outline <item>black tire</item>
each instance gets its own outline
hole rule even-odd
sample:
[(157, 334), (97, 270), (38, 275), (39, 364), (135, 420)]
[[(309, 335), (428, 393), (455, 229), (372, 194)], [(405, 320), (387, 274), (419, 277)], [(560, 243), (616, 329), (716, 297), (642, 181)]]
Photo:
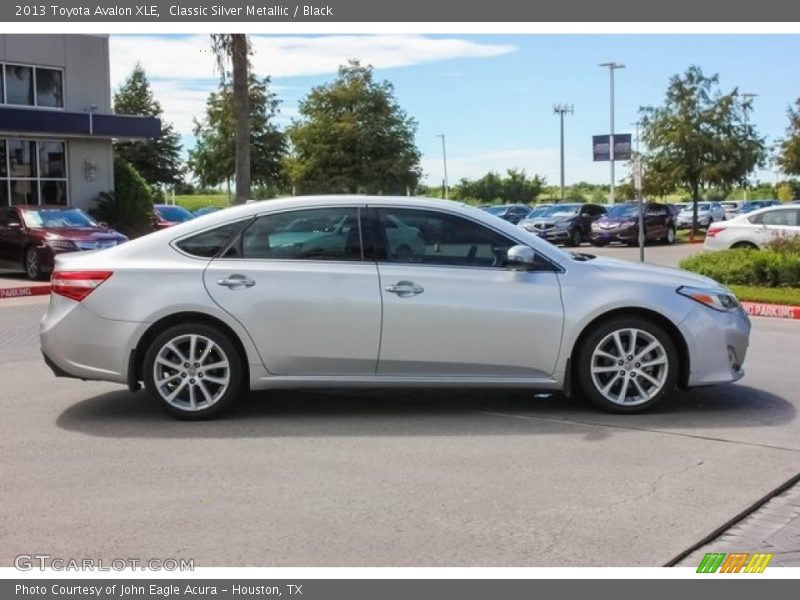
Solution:
[(49, 276), (42, 269), (38, 253), (35, 246), (28, 246), (25, 250), (22, 267), (27, 276), (30, 280), (37, 281), (46, 279)]
[(570, 233), (568, 241), (566, 243), (567, 246), (574, 247), (580, 246), (583, 240), (582, 234), (579, 228), (574, 228)]
[[(243, 387), (243, 369), (242, 358), (237, 347), (227, 334), (212, 326), (194, 322), (189, 322), (170, 327), (156, 337), (146, 351), (142, 368), (145, 388), (153, 399), (170, 415), (180, 420), (202, 420), (217, 416), (230, 408), (240, 395)], [(200, 336), (214, 343), (216, 348), (209, 345), (205, 346), (203, 352), (208, 353), (206, 357), (200, 358), (201, 362), (213, 354), (215, 362), (209, 364), (219, 364), (219, 356), (228, 362), (227, 388), (215, 387), (218, 394), (210, 404), (202, 399), (202, 393), (199, 397), (207, 406), (193, 409), (179, 406), (178, 401), (171, 403), (162, 395), (155, 380), (155, 364), (160, 352), (165, 349), (168, 342), (191, 335)], [(213, 394), (215, 383), (206, 386), (202, 369), (189, 370), (196, 365), (191, 365), (182, 375), (177, 369), (165, 368), (179, 372), (175, 384), (188, 379), (191, 383), (188, 387), (196, 387), (192, 394), (199, 394), (202, 387)], [(207, 372), (209, 377), (222, 377), (220, 368)]]
[[(672, 393), (678, 380), (679, 360), (675, 345), (671, 337), (662, 326), (647, 318), (636, 316), (629, 317), (614, 317), (598, 324), (584, 338), (576, 352), (575, 379), (582, 396), (604, 411), (616, 413), (640, 413), (650, 409)], [(649, 399), (637, 402), (635, 397), (629, 405), (611, 401), (598, 388), (592, 375), (592, 356), (596, 348), (610, 335), (617, 331), (626, 331), (634, 329), (644, 332), (659, 342), (663, 351), (661, 358), (666, 358), (666, 369), (661, 386)], [(635, 379), (642, 385), (649, 385), (642, 379), (645, 374), (657, 377), (655, 369), (648, 373), (642, 367), (637, 377), (634, 365), (643, 363), (634, 363), (623, 356), (627, 363), (619, 366), (619, 387), (611, 387), (611, 393), (615, 388), (622, 395), (621, 385), (626, 385), (625, 389)], [(610, 380), (618, 375), (615, 369), (612, 373), (606, 374)], [(649, 343), (647, 339), (640, 339), (642, 345)], [(636, 394), (636, 388), (631, 386), (630, 391)], [(638, 351), (643, 349), (639, 344)]]
[(677, 236), (674, 228), (668, 228), (665, 236), (663, 240), (666, 244), (674, 244)]
[(757, 245), (750, 242), (737, 242), (731, 246), (731, 248), (736, 249), (751, 249), (755, 250), (759, 249)]

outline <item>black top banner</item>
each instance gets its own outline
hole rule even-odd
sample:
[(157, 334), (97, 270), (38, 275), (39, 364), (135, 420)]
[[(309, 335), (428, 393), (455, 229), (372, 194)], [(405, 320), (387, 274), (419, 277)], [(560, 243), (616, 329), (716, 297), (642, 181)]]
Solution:
[(380, 2), (376, 0), (339, 0), (272, 3), (247, 0), (219, 0), (207, 4), (204, 0), (164, 1), (159, 0), (131, 1), (41, 0), (37, 3), (15, 2), (0, 4), (0, 19), (5, 22), (173, 22), (366, 22), (782, 22), (800, 21), (800, 3), (783, 0), (762, 0), (756, 3), (739, 0), (672, 0), (668, 2), (648, 2), (640, 0), (563, 0), (559, 2), (504, 0), (408, 0), (401, 2)]

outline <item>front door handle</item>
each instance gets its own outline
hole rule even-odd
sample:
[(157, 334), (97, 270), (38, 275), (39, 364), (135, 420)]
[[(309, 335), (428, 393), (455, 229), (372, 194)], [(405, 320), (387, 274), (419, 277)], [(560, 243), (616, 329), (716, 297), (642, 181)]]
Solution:
[(386, 286), (385, 291), (396, 294), (400, 297), (406, 297), (420, 294), (424, 292), (424, 287), (409, 281), (400, 281), (395, 284)]
[(254, 286), (256, 282), (241, 274), (234, 274), (226, 278), (218, 280), (217, 284), (228, 288), (232, 290), (249, 288)]

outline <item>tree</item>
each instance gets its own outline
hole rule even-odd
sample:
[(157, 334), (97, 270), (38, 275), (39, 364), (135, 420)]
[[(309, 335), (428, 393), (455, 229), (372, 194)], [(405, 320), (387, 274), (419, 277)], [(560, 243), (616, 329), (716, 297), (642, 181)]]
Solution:
[(113, 228), (132, 238), (148, 233), (152, 230), (153, 218), (153, 190), (132, 164), (120, 158), (115, 158), (114, 163), (114, 176), (115, 188), (113, 192), (104, 192), (99, 195), (96, 207), (90, 211), (95, 218), (108, 224)]
[[(115, 142), (114, 147), (115, 157), (131, 164), (150, 185), (173, 185), (179, 183), (182, 177), (182, 169), (180, 136), (174, 129), (173, 125), (162, 121), (161, 136), (141, 141)], [(114, 96), (114, 112), (121, 115), (147, 116), (161, 118), (163, 113), (161, 105), (154, 97), (144, 69), (138, 63), (129, 76)]]
[[(216, 186), (230, 181), (239, 174), (235, 129), (237, 125), (234, 115), (234, 94), (230, 82), (221, 82), (218, 91), (210, 93), (206, 103), (206, 115), (203, 121), (195, 121), (196, 146), (189, 152), (188, 166), (203, 186)], [(258, 81), (251, 76), (248, 104), (250, 108), (248, 146), (252, 146), (248, 171), (253, 181), (263, 187), (282, 183), (282, 163), (286, 150), (286, 139), (284, 134), (278, 130), (274, 123), (274, 118), (278, 111), (279, 100), (269, 89), (269, 77)]]
[(243, 204), (250, 196), (252, 158), (251, 160), (251, 144), (252, 140), (251, 129), (255, 124), (250, 121), (252, 114), (251, 105), (251, 93), (248, 89), (253, 81), (249, 74), (250, 69), (249, 61), (250, 49), (249, 40), (245, 34), (211, 34), (212, 46), (217, 59), (217, 64), (222, 80), (222, 85), (226, 84), (227, 65), (232, 63), (232, 101), (234, 153), (235, 193), (234, 204)]
[(786, 131), (786, 137), (779, 141), (778, 149), (779, 151), (776, 158), (776, 162), (781, 171), (789, 175), (800, 175), (800, 98), (795, 103), (795, 108), (789, 107), (787, 110), (787, 115), (789, 119), (789, 124)]
[(508, 203), (529, 203), (534, 202), (544, 189), (546, 182), (544, 178), (537, 175), (528, 178), (524, 170), (516, 169), (508, 169), (504, 177), (493, 171), (474, 181), (466, 178), (460, 179), (454, 189), (454, 197), (463, 200), (472, 200), (481, 203), (491, 203), (497, 200)]
[(300, 118), (291, 125), (288, 132), (294, 152), (286, 164), (290, 179), (299, 193), (350, 193), (405, 194), (407, 189), (415, 189), (421, 175), (420, 154), (415, 144), (416, 122), (398, 105), (392, 84), (387, 81), (375, 82), (371, 66), (362, 67), (357, 60), (339, 68), (338, 76), (333, 82), (313, 88), (299, 106)]
[(683, 187), (690, 191), (694, 209), (692, 236), (696, 233), (697, 217), (697, 203), (700, 199), (701, 190), (712, 185), (728, 191), (734, 184), (745, 182), (748, 173), (765, 162), (764, 138), (758, 136), (753, 126), (744, 118), (749, 106), (739, 101), (739, 95), (736, 89), (726, 94), (718, 92), (718, 75), (706, 77), (698, 66), (690, 66), (683, 75), (676, 75), (670, 79), (663, 105), (659, 107), (644, 107), (640, 109), (643, 140), (648, 148), (644, 163), (646, 178), (654, 177), (663, 191)]

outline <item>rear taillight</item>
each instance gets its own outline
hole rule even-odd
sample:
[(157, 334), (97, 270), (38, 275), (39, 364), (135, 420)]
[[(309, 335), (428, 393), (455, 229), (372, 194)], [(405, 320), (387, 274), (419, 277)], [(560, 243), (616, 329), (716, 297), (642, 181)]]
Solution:
[(716, 226), (712, 226), (707, 230), (706, 235), (708, 237), (714, 237), (718, 234), (722, 232), (726, 229), (726, 227)]
[(86, 298), (90, 293), (111, 276), (114, 273), (110, 271), (58, 271), (53, 274), (51, 281), (51, 292), (75, 300), (79, 302)]

